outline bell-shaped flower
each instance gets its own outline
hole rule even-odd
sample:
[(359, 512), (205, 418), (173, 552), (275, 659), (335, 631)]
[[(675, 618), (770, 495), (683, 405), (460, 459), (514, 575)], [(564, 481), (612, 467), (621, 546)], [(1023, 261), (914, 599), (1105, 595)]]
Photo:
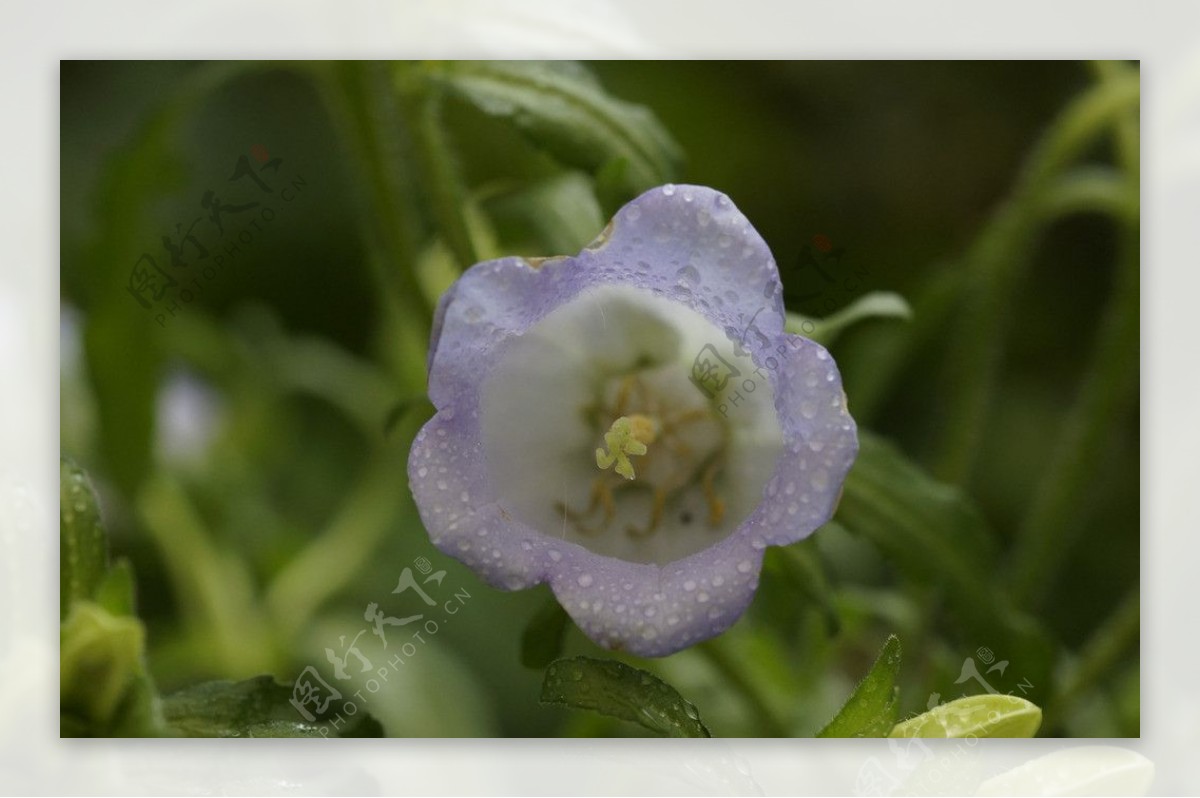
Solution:
[(546, 582), (580, 629), (602, 646), (649, 656), (666, 655), (723, 632), (744, 612), (756, 591), (765, 547), (797, 542), (830, 519), (858, 444), (836, 366), (826, 350), (811, 340), (786, 333), (779, 273), (766, 243), (726, 196), (705, 186), (669, 185), (651, 190), (623, 207), (602, 235), (577, 256), (536, 260), (509, 257), (472, 266), (444, 295), (437, 310), (430, 351), (429, 394), (437, 412), (415, 439), (409, 462), (410, 485), (432, 542), (498, 588), (518, 590)]

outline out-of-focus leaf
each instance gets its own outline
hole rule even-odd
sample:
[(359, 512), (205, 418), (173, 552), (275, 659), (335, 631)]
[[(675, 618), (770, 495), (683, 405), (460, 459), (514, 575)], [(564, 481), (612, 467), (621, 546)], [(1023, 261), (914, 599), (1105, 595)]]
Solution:
[(251, 574), (244, 560), (219, 546), (192, 499), (179, 481), (160, 471), (146, 482), (139, 494), (137, 508), (140, 520), (158, 548), (175, 589), (175, 595), (185, 622), (207, 636), (208, 644), (203, 652), (212, 667), (244, 672), (265, 671), (274, 665), (276, 630), (267, 620)]
[(773, 619), (790, 635), (805, 611), (815, 609), (819, 612), (828, 635), (833, 636), (840, 631), (840, 622), (825, 573), (816, 550), (814, 538), (785, 547), (772, 547), (765, 552), (763, 567), (763, 581), (758, 594), (769, 604)]
[(614, 216), (616, 212), (629, 198), (629, 193), (626, 187), (629, 183), (628, 173), (629, 169), (629, 162), (627, 158), (617, 157), (604, 164), (595, 174), (595, 195), (604, 214), (608, 219)]
[(154, 736), (163, 732), (157, 694), (144, 665), (145, 632), (141, 622), (133, 617), (113, 615), (98, 605), (87, 601), (77, 601), (60, 629), (60, 733), (66, 736)]
[(514, 191), (500, 193), (483, 202), (498, 228), (504, 229), (515, 244), (536, 247), (527, 253), (535, 256), (572, 255), (580, 251), (595, 238), (604, 225), (605, 218), (589, 180), (582, 172), (571, 171), (538, 181)]
[(170, 188), (181, 184), (183, 170), (174, 152), (183, 120), (205, 95), (234, 76), (252, 67), (253, 62), (204, 64), (188, 72), (167, 101), (147, 120), (137, 135), (112, 156), (99, 184), (94, 204), (96, 237), (83, 249), (80, 263), (71, 264), (79, 274), (85, 298), (86, 323), (83, 335), (89, 381), (95, 392), (100, 447), (113, 480), (126, 496), (131, 498), (150, 465), (156, 390), (164, 349), (156, 316), (168, 314), (167, 306), (178, 305), (172, 293), (163, 294), (162, 301), (144, 309), (131, 293), (135, 266), (154, 276), (154, 268), (142, 258), (145, 253), (165, 264), (160, 238), (166, 229), (155, 231), (148, 216), (152, 200)]
[(913, 580), (942, 586), (954, 612), (974, 639), (980, 640), (1020, 664), (1023, 675), (1036, 686), (1031, 696), (1040, 698), (1049, 687), (1049, 645), (1045, 634), (1032, 619), (1017, 612), (1003, 592), (994, 587), (995, 545), (978, 509), (959, 489), (934, 480), (889, 443), (867, 431), (859, 429), (859, 454), (846, 480), (836, 519), (850, 530), (868, 539)]
[(384, 420), (383, 427), (384, 436), (390, 436), (400, 423), (408, 417), (419, 413), (426, 419), (433, 415), (434, 410), (426, 395), (422, 394), (399, 401), (389, 410)]
[(1042, 721), (1041, 708), (1023, 698), (1000, 694), (988, 694), (962, 698), (940, 705), (929, 711), (896, 725), (888, 736), (895, 738), (918, 737), (931, 738), (999, 737), (1010, 738), (1034, 737)]
[(958, 489), (935, 480), (910, 461), (892, 444), (860, 428), (859, 433), (860, 450), (846, 481), (844, 493), (837, 512), (837, 519), (848, 528), (871, 540), (899, 565), (924, 580), (948, 583), (960, 596), (979, 601), (991, 601), (989, 586), (990, 572), (996, 553), (980, 511)]
[(817, 737), (885, 737), (892, 728), (895, 721), (897, 706), (897, 682), (901, 659), (901, 649), (899, 639), (894, 635), (890, 635), (872, 667), (834, 718), (818, 733)]
[(710, 733), (701, 721), (697, 710), (672, 687), (654, 675), (613, 660), (601, 660), (585, 657), (558, 659), (547, 668), (542, 687), (541, 702), (591, 710), (637, 723), (659, 734), (674, 737), (711, 737)]
[(551, 597), (534, 615), (523, 633), (521, 643), (521, 662), (526, 667), (536, 669), (545, 668), (561, 654), (565, 634), (569, 621), (568, 615), (555, 598)]
[(60, 458), (60, 619), (66, 618), (74, 602), (91, 599), (104, 578), (108, 562), (108, 549), (107, 538), (101, 519), (96, 495), (84, 471), (76, 464), (65, 458)]
[(328, 719), (309, 721), (291, 704), (292, 688), (278, 683), (266, 675), (239, 682), (217, 681), (195, 685), (163, 698), (163, 714), (173, 734), (190, 737), (382, 737), (382, 727), (362, 709), (336, 728)]
[(94, 596), (96, 603), (110, 613), (117, 616), (135, 616), (135, 582), (132, 567), (127, 559), (121, 558), (113, 563), (96, 589)]
[(872, 292), (861, 297), (835, 313), (822, 319), (810, 318), (791, 312), (787, 314), (786, 331), (809, 338), (825, 346), (831, 345), (844, 330), (860, 322), (873, 319), (896, 319), (907, 320), (912, 317), (912, 310), (906, 300), (898, 294), (890, 292)]
[(606, 185), (616, 184), (630, 196), (653, 186), (676, 179), (683, 158), (679, 148), (649, 109), (610, 97), (583, 66), (572, 62), (449, 62), (433, 67), (432, 76), (487, 114), (510, 120), (534, 143), (564, 163), (595, 174), (611, 164), (624, 163), (624, 167), (612, 166), (604, 171)]

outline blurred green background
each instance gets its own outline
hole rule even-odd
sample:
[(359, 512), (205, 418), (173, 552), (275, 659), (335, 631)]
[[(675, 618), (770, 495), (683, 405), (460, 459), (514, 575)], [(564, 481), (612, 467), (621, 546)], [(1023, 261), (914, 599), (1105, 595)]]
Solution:
[[(422, 402), (426, 334), (420, 291), (435, 297), (455, 274), (454, 260), (438, 242), (437, 214), (423, 208), (420, 193), (404, 193), (419, 174), (380, 174), (379, 164), (405, 164), (414, 123), (402, 101), (387, 108), (353, 94), (371, 79), (363, 67), (64, 61), (61, 75), (61, 450), (86, 468), (97, 485), (116, 553), (128, 555), (138, 577), (138, 615), (147, 623), (150, 671), (163, 692), (209, 679), (272, 674), (289, 685), (306, 665), (329, 671), (323, 650), (362, 628), (368, 601), (401, 614), (402, 601), (390, 592), (402, 569), (422, 555), (446, 570), (445, 594), (465, 588), (471, 599), (366, 706), (391, 736), (637, 734), (637, 727), (537, 703), (541, 674), (520, 665), (520, 634), (547, 590), (504, 593), (484, 586), (467, 570), (431, 547), (405, 485), (406, 445), (430, 411)], [(650, 108), (686, 156), (680, 180), (725, 191), (768, 242), (789, 284), (814, 236), (825, 235), (844, 252), (839, 267), (859, 275), (853, 289), (820, 292), (788, 309), (821, 316), (873, 290), (906, 296), (918, 313), (912, 325), (889, 320), (859, 324), (832, 346), (858, 424), (893, 441), (914, 462), (951, 482), (938, 453), (962, 365), (955, 359), (961, 329), (951, 312), (931, 317), (894, 376), (879, 370), (900, 331), (922, 323), (923, 298), (965, 271), (964, 258), (1017, 184), (1024, 161), (1053, 118), (1098, 78), (1088, 65), (1074, 62), (635, 63), (588, 65), (609, 95)], [(850, 529), (829, 527), (809, 541), (823, 583), (795, 591), (773, 576), (772, 559), (752, 610), (720, 642), (728, 658), (795, 733), (811, 735), (835, 710), (894, 631), (904, 644), (902, 712), (923, 711), (930, 696), (974, 692), (954, 683), (963, 661), (985, 646), (1010, 663), (994, 680), (1003, 693), (1028, 679), (1048, 714), (1043, 733), (1074, 736), (1136, 736), (1140, 728), (1136, 623), (1132, 643), (1099, 658), (1104, 670), (1076, 679), (1139, 580), (1139, 426), (1136, 384), (1116, 397), (1096, 456), (1069, 512), (1072, 529), (1051, 544), (1055, 562), (1029, 600), (1020, 602), (1050, 643), (1035, 662), (955, 620), (952, 601), (936, 578), (918, 579)], [(1028, 263), (1000, 300), (1003, 347), (972, 470), (963, 478), (997, 543), (994, 568), (1005, 568), (1047, 472), (1086, 373), (1108, 303), (1116, 291), (1121, 230), (1101, 212), (1063, 213), (1028, 242)], [(455, 156), (466, 214), (480, 256), (571, 254), (598, 232), (605, 218), (589, 178), (459, 97), (447, 96), (439, 130)], [(126, 291), (130, 270), (144, 251), (171, 269), (158, 240), (206, 212), (200, 200), (214, 188), (226, 203), (259, 199), (277, 211), (209, 281), (160, 325)], [(729, 671), (695, 650), (639, 665), (657, 671), (699, 707), (715, 735), (761, 734)], [(240, 156), (281, 158), (270, 195), (247, 180), (229, 181)], [(1082, 153), (1082, 160), (1108, 166), (1114, 162), (1112, 141), (1101, 136)], [(597, 655), (597, 649), (572, 629), (567, 650)], [(302, 179), (302, 188), (285, 204), (277, 193), (284, 184)], [(418, 208), (388, 206), (388, 198), (415, 196)], [(254, 214), (229, 215), (232, 231)], [(363, 129), (383, 135), (363, 146)]]

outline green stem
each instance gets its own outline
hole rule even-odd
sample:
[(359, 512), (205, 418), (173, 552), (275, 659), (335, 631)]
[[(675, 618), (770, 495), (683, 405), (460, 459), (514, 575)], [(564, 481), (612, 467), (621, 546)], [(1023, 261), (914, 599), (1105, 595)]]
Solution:
[(1111, 167), (1082, 167), (1064, 176), (1044, 193), (1042, 204), (1045, 219), (1057, 219), (1076, 214), (1094, 213), (1120, 220), (1136, 218), (1138, 206), (1136, 193), (1131, 197), (1125, 176)]
[(290, 640), (307, 624), (315, 612), (330, 598), (362, 574), (371, 556), (394, 525), (405, 503), (411, 501), (403, 476), (409, 446), (420, 424), (410, 422), (402, 433), (398, 434), (395, 443), (387, 445), (365, 469), (361, 479), (327, 527), (284, 567), (271, 583), (264, 598), (282, 640)]
[(1135, 77), (1124, 76), (1115, 80), (1101, 82), (1083, 93), (1055, 120), (1026, 163), (1012, 196), (1001, 206), (969, 252), (964, 267), (968, 274), (956, 341), (951, 359), (946, 418), (940, 454), (934, 470), (941, 479), (961, 484), (970, 477), (995, 388), (1003, 352), (1003, 324), (1009, 313), (1012, 291), (1023, 274), (1032, 251), (1035, 235), (1041, 226), (1042, 197), (1060, 173), (1123, 113), (1139, 101), (1139, 83)]
[(448, 137), (441, 119), (442, 91), (435, 83), (398, 66), (395, 81), (402, 106), (412, 125), (413, 142), (421, 168), (421, 182), (443, 240), (462, 271), (480, 260), (465, 212), (467, 205), (467, 193), (462, 183), (454, 157), (447, 145)]
[(341, 62), (328, 65), (321, 73), (329, 104), (357, 167), (360, 180), (366, 188), (368, 204), (363, 212), (364, 236), (370, 245), (368, 256), (371, 271), (381, 294), (385, 335), (401, 338), (394, 346), (404, 350), (395, 359), (406, 385), (424, 384), (424, 368), (405, 368), (405, 363), (420, 365), (423, 358), (408, 357), (422, 349), (432, 325), (433, 311), (425, 299), (413, 271), (424, 229), (418, 190), (413, 178), (411, 134), (397, 108), (397, 99), (385, 65), (368, 62)]
[[(1140, 243), (1136, 213), (1122, 218), (1117, 277), (1098, 332), (1096, 345), (1080, 391), (1067, 418), (1057, 447), (1018, 535), (1013, 558), (1014, 595), (1023, 605), (1035, 607), (1048, 593), (1054, 576), (1083, 529), (1085, 520), (1079, 510), (1118, 419), (1136, 399), (1139, 366), (1140, 278)], [(1136, 209), (1140, 170), (1139, 166), (1136, 121), (1128, 114), (1116, 127), (1117, 156), (1125, 179), (1125, 190), (1131, 205)]]
[(1119, 662), (1121, 658), (1137, 641), (1140, 629), (1140, 586), (1135, 586), (1125, 597), (1115, 610), (1095, 632), (1080, 652), (1079, 660), (1046, 710), (1046, 729), (1052, 728), (1052, 724), (1060, 721), (1063, 714), (1078, 697), (1086, 693)]
[(791, 736), (789, 729), (775, 714), (770, 704), (750, 678), (724, 650), (716, 640), (708, 640), (695, 647), (741, 694), (766, 736), (787, 738)]

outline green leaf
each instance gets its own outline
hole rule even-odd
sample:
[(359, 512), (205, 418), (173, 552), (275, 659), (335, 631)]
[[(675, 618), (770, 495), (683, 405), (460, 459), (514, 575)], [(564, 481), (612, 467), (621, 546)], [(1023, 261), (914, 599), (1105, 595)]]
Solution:
[(522, 635), (521, 648), (521, 662), (526, 667), (539, 670), (545, 668), (561, 654), (565, 634), (570, 618), (552, 595), (534, 615)]
[(825, 738), (872, 737), (885, 737), (894, 725), (897, 708), (897, 682), (901, 659), (901, 649), (899, 639), (894, 635), (890, 635), (872, 667), (837, 714), (816, 736)]
[(849, 529), (866, 537), (903, 570), (920, 581), (946, 584), (955, 595), (972, 608), (991, 606), (996, 599), (989, 587), (991, 571), (997, 553), (979, 510), (957, 488), (938, 482), (905, 457), (895, 446), (867, 431), (859, 429), (859, 454), (847, 477), (836, 519)]
[(102, 524), (96, 495), (84, 471), (69, 459), (60, 458), (60, 619), (65, 619), (75, 602), (91, 599), (104, 578), (108, 561), (107, 537)]
[(345, 737), (382, 736), (382, 727), (361, 709), (339, 729), (334, 729), (328, 723), (310, 722), (290, 703), (292, 688), (278, 683), (270, 676), (264, 675), (240, 682), (214, 681), (192, 686), (164, 698), (163, 703), (164, 716), (174, 735), (190, 737), (312, 737), (335, 736)]
[(788, 312), (785, 328), (787, 332), (809, 338), (825, 346), (831, 345), (844, 330), (860, 322), (872, 319), (912, 319), (912, 310), (906, 300), (898, 294), (890, 292), (872, 292), (861, 297), (837, 312), (822, 319), (809, 318), (797, 313)]
[(659, 734), (674, 737), (711, 737), (710, 733), (701, 721), (697, 710), (672, 687), (654, 675), (613, 660), (601, 660), (585, 657), (555, 660), (545, 672), (540, 702), (590, 710), (640, 724)]
[(603, 212), (587, 176), (579, 171), (569, 171), (522, 186), (516, 190), (505, 191), (481, 201), (500, 233), (532, 255), (539, 256), (577, 253), (594, 240), (609, 218)]
[(888, 736), (895, 738), (962, 738), (971, 737), (1026, 738), (1034, 736), (1041, 724), (1042, 714), (1040, 707), (1022, 698), (999, 694), (987, 694), (962, 698), (940, 705), (929, 711), (896, 725)]
[(64, 279), (77, 278), (86, 313), (83, 339), (89, 382), (95, 393), (100, 447), (109, 476), (127, 498), (132, 497), (151, 465), (156, 388), (165, 354), (161, 328), (154, 316), (166, 314), (176, 295), (166, 293), (162, 302), (145, 310), (129, 293), (130, 274), (145, 253), (162, 259), (160, 237), (171, 219), (153, 205), (170, 189), (181, 187), (186, 170), (179, 157), (178, 145), (184, 120), (207, 94), (253, 66), (253, 62), (219, 62), (190, 68), (164, 102), (109, 159), (96, 187), (94, 237), (83, 246), (76, 261), (62, 264)]
[(764, 553), (762, 585), (759, 594), (767, 604), (775, 622), (790, 635), (799, 624), (803, 613), (813, 607), (820, 613), (828, 635), (834, 636), (839, 633), (841, 624), (826, 575), (815, 546), (815, 538), (810, 538), (799, 543), (782, 547), (771, 547)]
[(572, 62), (450, 62), (435, 66), (431, 76), (487, 114), (509, 120), (534, 143), (565, 164), (604, 175), (607, 188), (617, 183), (628, 197), (653, 186), (673, 180), (679, 174), (682, 158), (680, 148), (648, 109), (610, 97), (582, 65)]
[(135, 616), (135, 582), (132, 567), (127, 559), (121, 558), (114, 562), (96, 589), (94, 598), (97, 604), (113, 615), (122, 616)]
[(60, 733), (65, 736), (155, 736), (163, 731), (156, 690), (145, 669), (145, 631), (140, 621), (133, 617), (113, 615), (102, 607), (87, 601), (77, 601), (60, 629)]
[(995, 581), (996, 546), (979, 510), (960, 489), (937, 481), (905, 457), (895, 446), (860, 428), (858, 456), (847, 477), (835, 520), (869, 540), (911, 580), (944, 589), (952, 612), (960, 622), (964, 637), (984, 642), (1019, 664), (1025, 677), (1035, 685), (1032, 697), (1039, 701), (1050, 686), (1051, 645), (1045, 631), (1031, 618), (1018, 612)]

